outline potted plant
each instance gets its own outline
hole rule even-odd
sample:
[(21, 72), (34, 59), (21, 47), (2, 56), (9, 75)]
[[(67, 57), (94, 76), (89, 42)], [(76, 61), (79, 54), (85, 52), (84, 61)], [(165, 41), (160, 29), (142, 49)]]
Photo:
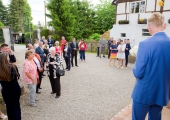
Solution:
[(137, 23), (138, 21), (138, 24), (147, 24), (147, 19), (138, 19)]
[(119, 20), (118, 23), (121, 24), (129, 24), (129, 20)]

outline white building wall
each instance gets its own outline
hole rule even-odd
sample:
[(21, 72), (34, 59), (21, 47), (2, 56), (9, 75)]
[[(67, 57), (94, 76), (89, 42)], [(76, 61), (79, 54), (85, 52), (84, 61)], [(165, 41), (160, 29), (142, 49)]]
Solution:
[(155, 7), (155, 0), (147, 0), (147, 7), (146, 11), (154, 11)]
[(117, 10), (117, 14), (125, 13), (125, 3), (120, 3), (119, 5), (118, 3)]
[(126, 15), (124, 14), (122, 15), (117, 15), (117, 20), (116, 24), (118, 24), (118, 21), (121, 20), (125, 20), (126, 19)]
[[(170, 10), (170, 0), (165, 0), (164, 5), (164, 10)], [(170, 16), (170, 15), (169, 14), (169, 16)]]
[(129, 14), (129, 18), (130, 24), (136, 24), (137, 23), (138, 15), (139, 14)]
[(130, 7), (129, 9), (130, 5), (130, 4), (131, 3), (127, 2), (127, 6), (126, 13), (129, 13), (130, 9), (129, 11)]

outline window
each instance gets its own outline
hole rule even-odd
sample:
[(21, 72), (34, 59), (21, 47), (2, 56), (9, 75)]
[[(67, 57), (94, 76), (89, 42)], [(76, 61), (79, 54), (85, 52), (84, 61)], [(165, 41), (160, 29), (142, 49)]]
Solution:
[(126, 33), (121, 33), (121, 37), (126, 37)]
[(145, 11), (145, 1), (140, 1), (142, 2), (134, 2), (130, 3), (130, 13), (144, 13)]
[(142, 29), (142, 36), (151, 36), (148, 29)]

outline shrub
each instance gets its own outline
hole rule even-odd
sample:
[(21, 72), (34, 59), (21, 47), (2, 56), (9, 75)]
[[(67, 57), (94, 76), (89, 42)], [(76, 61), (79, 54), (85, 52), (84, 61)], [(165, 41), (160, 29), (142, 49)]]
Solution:
[(33, 30), (32, 35), (32, 39), (38, 38), (37, 34), (37, 30)]
[(93, 40), (98, 41), (100, 40), (100, 37), (101, 35), (97, 33), (92, 34), (89, 38), (89, 40)]
[(50, 34), (50, 30), (48, 29), (42, 29), (40, 33), (42, 38), (42, 36), (45, 36), (46, 40)]

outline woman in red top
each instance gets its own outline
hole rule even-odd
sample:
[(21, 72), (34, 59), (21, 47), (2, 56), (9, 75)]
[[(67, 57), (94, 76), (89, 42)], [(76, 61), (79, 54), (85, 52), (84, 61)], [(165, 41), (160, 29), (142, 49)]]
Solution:
[(56, 49), (56, 53), (60, 56), (62, 51), (61, 52), (61, 47), (59, 46), (59, 42), (57, 41), (54, 43), (56, 44), (55, 49)]
[(61, 42), (61, 56), (62, 58), (62, 54), (64, 50), (64, 47), (67, 41), (66, 41), (64, 36), (63, 35)]
[(79, 44), (80, 54), (80, 59), (85, 61), (85, 53), (87, 46), (83, 39), (82, 38), (82, 42)]

